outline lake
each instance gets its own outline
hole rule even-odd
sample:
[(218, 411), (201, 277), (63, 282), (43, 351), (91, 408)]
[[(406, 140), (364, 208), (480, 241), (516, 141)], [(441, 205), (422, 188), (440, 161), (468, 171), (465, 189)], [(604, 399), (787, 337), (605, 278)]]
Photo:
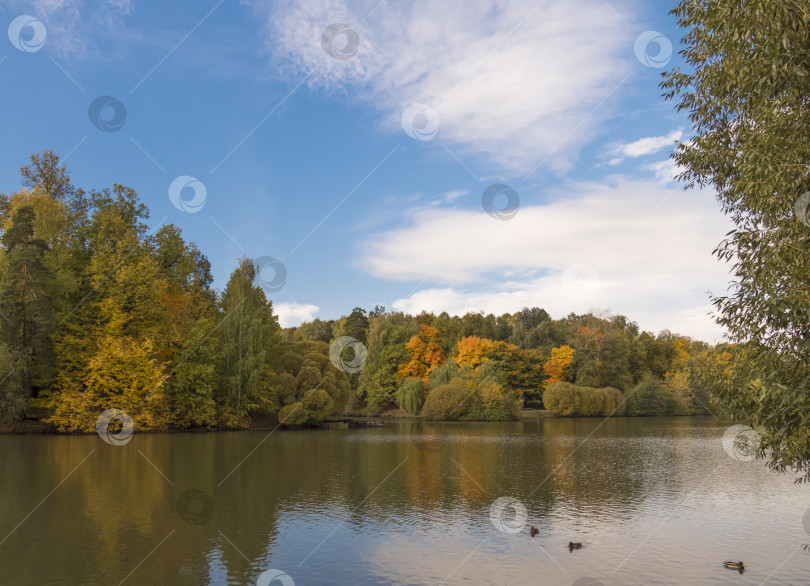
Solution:
[[(810, 541), (810, 487), (793, 484), (793, 477), (770, 472), (761, 461), (735, 460), (724, 451), (721, 439), (728, 425), (711, 417), (674, 418), (548, 419), (499, 423), (387, 422), (384, 428), (304, 431), (136, 434), (123, 446), (108, 445), (98, 436), (0, 436), (0, 584), (257, 584), (286, 586), (316, 584), (569, 584), (584, 585), (715, 584), (810, 584), (810, 555), (800, 547)], [(744, 575), (721, 566), (722, 560), (745, 561)], [(568, 541), (582, 542), (583, 548), (569, 551)]]

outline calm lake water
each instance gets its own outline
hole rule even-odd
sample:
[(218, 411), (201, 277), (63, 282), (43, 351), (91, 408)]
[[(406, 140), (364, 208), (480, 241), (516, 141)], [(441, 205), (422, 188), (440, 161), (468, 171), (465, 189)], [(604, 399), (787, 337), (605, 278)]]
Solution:
[[(637, 585), (660, 584), (810, 584), (810, 555), (800, 547), (810, 541), (803, 519), (810, 505), (810, 488), (767, 470), (762, 462), (737, 461), (725, 453), (720, 440), (727, 425), (710, 418), (554, 419), (513, 423), (453, 424), (398, 422), (374, 429), (176, 434), (135, 434), (125, 446), (111, 446), (96, 436), (0, 436), (0, 584), (255, 584), (270, 569), (286, 572), (272, 586), (320, 584), (572, 584)], [(499, 496), (512, 498), (525, 506), (526, 525), (520, 529), (520, 508), (492, 509)], [(747, 570), (743, 575), (720, 566), (723, 560), (744, 560)], [(583, 542), (582, 550), (568, 551), (568, 541)]]

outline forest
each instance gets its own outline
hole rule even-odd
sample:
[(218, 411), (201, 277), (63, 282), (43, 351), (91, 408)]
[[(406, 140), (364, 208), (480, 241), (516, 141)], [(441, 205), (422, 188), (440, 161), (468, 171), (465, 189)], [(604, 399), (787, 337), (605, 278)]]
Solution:
[(195, 428), (248, 429), (255, 417), (274, 417), (282, 425), (318, 425), (331, 416), (376, 416), (395, 409), (434, 420), (515, 420), (523, 408), (548, 409), (556, 415), (683, 415), (709, 412), (713, 394), (705, 374), (732, 368), (734, 346), (713, 346), (665, 330), (657, 334), (643, 331), (625, 316), (596, 312), (553, 319), (545, 310), (536, 307), (498, 316), (474, 311), (461, 316), (397, 313), (378, 306), (368, 311), (358, 307), (337, 320), (316, 319), (293, 328), (281, 328), (251, 258), (241, 258), (222, 292), (214, 289), (209, 259), (172, 224), (147, 233), (149, 212), (134, 190), (119, 184), (107, 189), (86, 191), (72, 184), (68, 171), (52, 151), (32, 155), (21, 171), (23, 189), (0, 197), (0, 420), (20, 421), (32, 407), (46, 410), (48, 422), (61, 432), (92, 432), (100, 413), (113, 407), (125, 411), (140, 431)]

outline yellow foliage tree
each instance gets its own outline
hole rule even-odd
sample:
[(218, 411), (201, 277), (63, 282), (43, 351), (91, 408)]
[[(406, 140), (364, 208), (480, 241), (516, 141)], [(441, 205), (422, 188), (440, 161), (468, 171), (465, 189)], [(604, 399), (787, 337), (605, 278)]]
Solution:
[(433, 326), (422, 324), (417, 334), (413, 336), (405, 345), (410, 357), (409, 361), (399, 365), (398, 373), (406, 378), (419, 378), (426, 385), (431, 371), (445, 363), (446, 356), (440, 344), (441, 338), (441, 332)]
[(139, 343), (127, 337), (109, 337), (102, 340), (95, 354), (89, 361), (84, 380), (76, 382), (63, 379), (60, 397), (50, 421), (63, 431), (95, 431), (97, 417), (104, 411), (113, 408), (121, 409), (134, 420), (135, 432), (142, 430), (165, 429), (169, 422), (169, 410), (165, 400), (163, 386), (167, 377), (161, 365), (152, 358), (153, 352), (152, 344), (148, 341)]
[(548, 377), (545, 383), (546, 387), (554, 383), (563, 381), (566, 375), (573, 358), (575, 350), (568, 345), (564, 345), (557, 348), (553, 348), (551, 352), (551, 358), (543, 364), (543, 368)]
[(457, 343), (455, 361), (461, 367), (468, 365), (475, 369), (488, 359), (499, 359), (503, 360), (509, 353), (517, 349), (517, 346), (501, 341), (493, 340), (476, 336), (468, 336), (460, 339)]

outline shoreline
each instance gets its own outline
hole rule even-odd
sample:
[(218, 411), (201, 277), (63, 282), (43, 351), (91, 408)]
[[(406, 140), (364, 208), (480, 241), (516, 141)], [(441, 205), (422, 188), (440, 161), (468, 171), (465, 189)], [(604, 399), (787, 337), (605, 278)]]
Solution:
[[(375, 416), (334, 416), (327, 418), (321, 426), (286, 425), (279, 423), (275, 416), (259, 416), (250, 427), (241, 429), (227, 428), (176, 428), (160, 430), (142, 431), (138, 433), (210, 433), (262, 431), (276, 430), (289, 431), (385, 427), (387, 421), (404, 421), (430, 423), (492, 423), (496, 421), (447, 421), (423, 419), (421, 416), (408, 414), (399, 410), (390, 410)], [(24, 419), (14, 422), (0, 422), (0, 436), (9, 435), (44, 435), (67, 436), (91, 435), (96, 432), (61, 432), (53, 425), (42, 420), (50, 414), (47, 409), (35, 408)], [(510, 422), (536, 421), (546, 419), (593, 419), (595, 416), (558, 416), (547, 410), (537, 409), (525, 409), (520, 411), (520, 418)], [(628, 416), (624, 415), (611, 418), (647, 419), (660, 416)], [(701, 416), (696, 414), (677, 416), (679, 417)], [(497, 421), (503, 423), (511, 421)]]

